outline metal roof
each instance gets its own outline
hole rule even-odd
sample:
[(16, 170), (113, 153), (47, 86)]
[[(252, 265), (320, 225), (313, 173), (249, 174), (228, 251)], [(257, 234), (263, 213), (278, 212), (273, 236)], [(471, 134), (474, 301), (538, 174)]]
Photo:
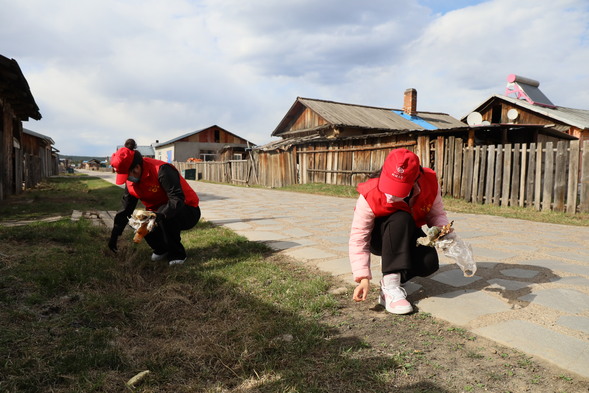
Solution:
[[(403, 112), (398, 109), (375, 107), (298, 97), (295, 102), (271, 135), (275, 136), (288, 134), (286, 129), (302, 110), (302, 106), (306, 107), (316, 113), (331, 125), (345, 127), (355, 127), (379, 130), (406, 130), (447, 129), (467, 126), (466, 124), (448, 114), (432, 112), (417, 112), (417, 116), (404, 116), (395, 112)], [(421, 126), (425, 120), (431, 127)]]
[(589, 110), (577, 109), (559, 106), (551, 107), (540, 106), (532, 104), (524, 100), (501, 95), (495, 94), (476, 107), (475, 111), (485, 106), (494, 98), (501, 99), (536, 113), (570, 125), (582, 129), (589, 129)]
[(25, 128), (23, 128), (23, 133), (42, 139), (46, 141), (51, 145), (52, 145), (55, 143), (53, 139), (50, 137), (36, 132)]

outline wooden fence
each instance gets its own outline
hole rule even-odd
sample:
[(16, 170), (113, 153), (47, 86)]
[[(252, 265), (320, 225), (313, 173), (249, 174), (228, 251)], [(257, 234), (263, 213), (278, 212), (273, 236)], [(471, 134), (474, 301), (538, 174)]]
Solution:
[(548, 142), (544, 144), (513, 144), (466, 147), (460, 139), (448, 138), (443, 154), (443, 168), (437, 170), (442, 189), (442, 194), (464, 199), (470, 202), (507, 206), (531, 207), (544, 211), (551, 210), (570, 213), (589, 212), (589, 141), (585, 141), (582, 147), (578, 140), (572, 141)]
[(332, 184), (353, 185), (365, 180), (368, 173), (380, 168), (386, 154), (393, 148), (403, 146), (414, 150), (420, 157), (423, 165), (435, 169), (440, 181), (442, 194), (464, 199), (473, 203), (509, 206), (531, 207), (537, 210), (551, 210), (570, 213), (589, 212), (589, 142), (569, 141), (523, 144), (492, 145), (469, 147), (461, 139), (452, 137), (441, 137), (414, 142), (400, 141), (374, 146), (338, 146), (336, 150), (328, 147), (294, 148), (284, 151), (264, 152), (256, 153), (248, 160), (190, 163), (174, 162), (175, 167), (183, 171), (195, 169), (195, 179), (243, 185), (260, 185), (268, 187), (282, 187), (287, 185), (317, 182)]

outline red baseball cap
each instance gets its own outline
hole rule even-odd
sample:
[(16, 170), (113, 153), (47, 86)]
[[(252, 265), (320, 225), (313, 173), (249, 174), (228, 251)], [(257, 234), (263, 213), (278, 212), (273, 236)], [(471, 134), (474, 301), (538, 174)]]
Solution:
[(378, 188), (381, 192), (398, 197), (404, 198), (409, 195), (420, 172), (420, 161), (418, 156), (409, 150), (401, 148), (393, 150), (389, 153), (385, 160), (379, 179)]
[(124, 184), (126, 181), (134, 159), (135, 151), (127, 148), (126, 147), (122, 147), (114, 153), (111, 158), (111, 164), (117, 173), (115, 182), (118, 185)]

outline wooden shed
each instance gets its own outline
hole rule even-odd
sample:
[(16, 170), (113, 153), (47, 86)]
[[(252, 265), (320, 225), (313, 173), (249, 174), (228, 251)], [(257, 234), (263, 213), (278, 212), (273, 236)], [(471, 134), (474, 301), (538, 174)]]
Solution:
[(59, 174), (59, 160), (58, 151), (53, 147), (54, 143), (53, 139), (47, 136), (25, 128), (23, 128), (23, 132), (21, 148), (23, 160), (23, 181), (25, 189), (30, 188), (35, 186), (45, 178)]
[(28, 84), (16, 60), (7, 58), (0, 55), (0, 114), (1, 118), (0, 125), (0, 200), (9, 195), (21, 192), (25, 183), (24, 154), (22, 149), (23, 143), (23, 129), (22, 122), (31, 119), (40, 120), (42, 116), (32, 95)]

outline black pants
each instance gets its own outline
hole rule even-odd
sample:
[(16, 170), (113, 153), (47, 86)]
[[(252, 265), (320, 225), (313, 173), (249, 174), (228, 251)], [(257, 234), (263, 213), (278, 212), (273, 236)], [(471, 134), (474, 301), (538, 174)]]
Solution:
[(424, 246), (416, 246), (416, 239), (425, 235), (422, 229), (417, 227), (411, 215), (404, 211), (398, 211), (388, 216), (376, 218), (374, 228), (371, 237), (370, 249), (373, 254), (381, 256), (382, 260), (382, 274), (401, 273), (401, 282), (405, 282), (416, 276), (426, 277), (438, 270), (439, 266), (439, 260), (435, 248)]
[(186, 259), (186, 253), (185, 249), (181, 242), (181, 231), (193, 228), (198, 222), (201, 215), (200, 208), (186, 205), (174, 218), (159, 220), (156, 227), (149, 234), (144, 237), (146, 241), (156, 254), (160, 255), (168, 253), (168, 260)]

